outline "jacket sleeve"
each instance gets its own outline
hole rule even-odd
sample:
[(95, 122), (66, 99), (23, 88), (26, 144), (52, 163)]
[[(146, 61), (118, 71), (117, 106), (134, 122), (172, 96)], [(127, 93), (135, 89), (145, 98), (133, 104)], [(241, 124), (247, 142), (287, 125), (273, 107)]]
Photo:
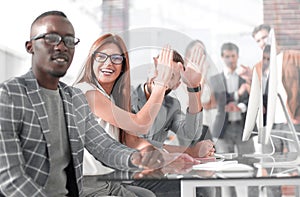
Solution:
[(19, 116), (21, 115), (20, 111), (21, 109), (17, 108), (14, 104), (11, 97), (6, 90), (2, 86), (0, 89), (0, 164), (0, 194), (7, 196), (46, 196), (44, 192), (42, 187), (38, 185), (26, 174), (24, 169), (25, 165), (24, 159), (20, 143), (19, 137), (20, 129), (22, 129), (21, 121)]
[(170, 130), (174, 131), (179, 139), (180, 144), (186, 146), (191, 145), (191, 144), (194, 140), (198, 140), (200, 138), (202, 130), (203, 117), (202, 112), (197, 112), (199, 113), (193, 114), (189, 113), (189, 109), (187, 107), (186, 113), (183, 113), (182, 111), (178, 100), (175, 100), (174, 105), (177, 109), (173, 115), (171, 124), (170, 129)]
[(85, 127), (84, 125), (85, 141), (85, 148), (98, 160), (107, 166), (122, 170), (136, 169), (137, 167), (131, 163), (131, 155), (138, 150), (129, 148), (117, 141), (110, 137), (105, 131), (99, 124), (96, 119), (96, 117), (91, 111), (84, 95), (83, 94), (79, 96), (81, 101), (80, 106), (81, 109), (79, 113), (83, 113), (79, 117), (85, 117), (84, 121)]

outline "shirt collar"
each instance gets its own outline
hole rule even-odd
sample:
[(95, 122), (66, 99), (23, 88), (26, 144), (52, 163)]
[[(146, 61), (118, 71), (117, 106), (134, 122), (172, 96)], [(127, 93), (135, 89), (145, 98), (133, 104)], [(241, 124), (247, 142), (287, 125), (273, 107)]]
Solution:
[(226, 66), (224, 68), (224, 74), (227, 79), (228, 77), (234, 75), (239, 75), (237, 73), (237, 69), (236, 69), (231, 73), (230, 69)]

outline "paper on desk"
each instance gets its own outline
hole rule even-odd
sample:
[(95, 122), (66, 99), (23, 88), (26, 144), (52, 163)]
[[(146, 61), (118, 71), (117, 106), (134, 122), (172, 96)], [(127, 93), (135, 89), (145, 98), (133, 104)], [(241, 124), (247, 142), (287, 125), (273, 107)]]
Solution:
[(210, 162), (203, 164), (198, 164), (193, 166), (193, 170), (202, 170), (219, 171), (249, 171), (253, 170), (253, 167), (249, 166), (245, 164), (239, 164), (237, 160), (229, 160), (231, 161), (226, 161)]

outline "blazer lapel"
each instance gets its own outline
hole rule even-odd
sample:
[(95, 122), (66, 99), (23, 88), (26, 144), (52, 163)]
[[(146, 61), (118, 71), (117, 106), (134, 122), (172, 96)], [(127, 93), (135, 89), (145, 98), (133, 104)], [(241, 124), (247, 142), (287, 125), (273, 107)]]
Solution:
[(227, 85), (225, 76), (224, 71), (221, 75), (223, 82), (226, 92), (227, 92)]
[(75, 116), (72, 103), (71, 101), (71, 97), (67, 92), (62, 89), (64, 89), (64, 85), (63, 84), (59, 84), (60, 94), (62, 98), (63, 102), (64, 111), (65, 119), (67, 127), (68, 136), (70, 141), (70, 145), (71, 151), (73, 156), (76, 156), (81, 147), (80, 144), (80, 140), (79, 133), (76, 126), (75, 121)]
[(48, 115), (45, 107), (44, 102), (42, 99), (40, 91), (41, 91), (37, 81), (32, 71), (29, 71), (25, 76), (25, 80), (28, 92), (28, 97), (31, 102), (40, 123), (41, 129), (45, 137), (46, 141), (48, 141), (49, 137), (48, 138), (49, 132)]

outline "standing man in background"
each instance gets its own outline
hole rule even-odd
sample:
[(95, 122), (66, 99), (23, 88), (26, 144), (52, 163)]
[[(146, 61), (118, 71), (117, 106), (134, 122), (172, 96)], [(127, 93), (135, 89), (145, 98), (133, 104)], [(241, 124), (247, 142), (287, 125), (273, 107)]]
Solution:
[[(217, 108), (217, 114), (213, 125), (212, 136), (218, 140), (215, 140), (217, 153), (233, 153), (237, 151), (239, 154), (252, 153), (254, 152), (254, 146), (252, 138), (245, 142), (242, 141), (242, 137), (246, 114), (249, 95), (249, 84), (237, 74), (237, 66), (239, 55), (239, 49), (236, 44), (229, 42), (223, 44), (221, 48), (221, 55), (224, 65), (223, 72), (210, 78), (209, 83), (213, 92), (212, 99), (216, 100)], [(236, 196), (234, 188), (222, 187), (222, 195)]]
[[(221, 56), (224, 62), (225, 67), (222, 73), (216, 75), (210, 79), (210, 83), (212, 88), (214, 92), (214, 95), (217, 105), (218, 112), (214, 123), (213, 130), (213, 136), (219, 140), (216, 143), (216, 152), (230, 153), (235, 152), (235, 146), (236, 146), (238, 153), (244, 154), (245, 153), (254, 153), (254, 147), (252, 139), (247, 142), (242, 142), (242, 136), (245, 120), (249, 95), (248, 92), (249, 86), (244, 79), (241, 78), (237, 73), (237, 66), (239, 55), (239, 50), (238, 46), (233, 43), (228, 42), (223, 44), (221, 48)], [(214, 91), (218, 89), (219, 83), (216, 83), (222, 79), (224, 86), (224, 91)]]

